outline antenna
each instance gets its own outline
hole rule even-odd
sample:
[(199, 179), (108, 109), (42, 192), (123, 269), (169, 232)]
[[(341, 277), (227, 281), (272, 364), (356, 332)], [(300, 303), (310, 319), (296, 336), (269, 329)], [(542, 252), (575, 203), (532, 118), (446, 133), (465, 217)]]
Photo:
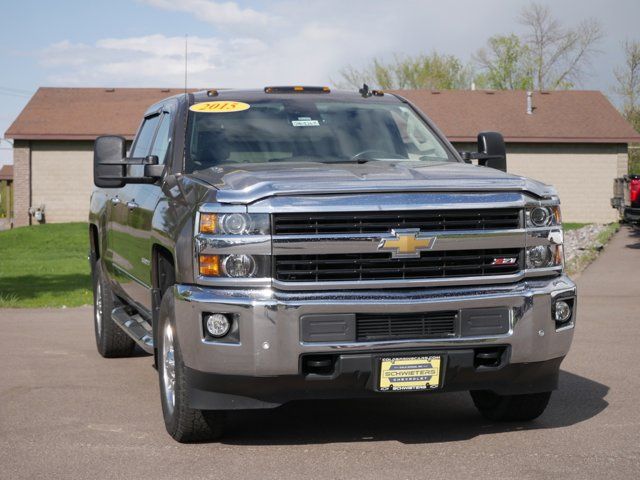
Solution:
[(188, 36), (189, 35), (185, 34), (185, 51), (184, 58), (185, 56), (184, 73), (184, 90), (185, 96), (187, 93), (187, 87), (188, 61)]

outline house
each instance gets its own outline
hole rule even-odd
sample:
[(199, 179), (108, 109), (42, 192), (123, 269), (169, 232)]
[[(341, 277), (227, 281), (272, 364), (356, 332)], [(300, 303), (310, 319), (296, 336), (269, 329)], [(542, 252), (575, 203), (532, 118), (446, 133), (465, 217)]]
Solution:
[[(609, 204), (613, 179), (627, 172), (629, 142), (640, 142), (640, 137), (599, 91), (561, 91), (528, 93), (524, 91), (451, 91), (406, 90), (398, 92), (426, 112), (459, 150), (476, 150), (476, 134), (481, 131), (501, 131), (507, 143), (508, 170), (555, 185), (560, 193), (565, 222), (610, 222), (616, 220), (616, 212)], [(28, 210), (44, 206), (45, 219), (49, 222), (81, 221), (87, 218), (89, 198), (92, 187), (92, 144), (97, 135), (118, 134), (132, 141), (145, 108), (163, 98), (180, 93), (181, 89), (119, 88), (40, 88), (4, 135), (14, 140), (14, 214), (16, 226), (33, 222)]]

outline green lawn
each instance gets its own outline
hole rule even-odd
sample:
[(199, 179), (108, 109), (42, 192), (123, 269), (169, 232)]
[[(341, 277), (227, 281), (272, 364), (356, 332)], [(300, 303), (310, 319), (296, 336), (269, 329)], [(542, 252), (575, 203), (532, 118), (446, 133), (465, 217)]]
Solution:
[(49, 224), (26, 227), (0, 232), (0, 307), (69, 307), (92, 303), (90, 268), (87, 258), (88, 248), (88, 227), (86, 223), (68, 223), (64, 224)]
[(581, 228), (585, 226), (589, 225), (589, 223), (563, 223), (563, 228), (565, 231), (574, 230)]

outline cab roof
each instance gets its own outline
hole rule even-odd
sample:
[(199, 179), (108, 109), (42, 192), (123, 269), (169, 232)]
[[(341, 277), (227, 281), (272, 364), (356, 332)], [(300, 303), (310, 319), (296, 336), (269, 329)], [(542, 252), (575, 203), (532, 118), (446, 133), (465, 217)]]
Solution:
[(334, 101), (363, 102), (375, 102), (396, 103), (400, 101), (395, 95), (391, 94), (364, 96), (356, 90), (352, 91), (342, 90), (333, 90), (326, 87), (292, 86), (268, 86), (262, 89), (214, 89), (198, 91), (193, 93), (194, 103), (221, 100), (254, 101), (270, 99), (302, 99), (307, 98), (315, 100), (322, 99)]

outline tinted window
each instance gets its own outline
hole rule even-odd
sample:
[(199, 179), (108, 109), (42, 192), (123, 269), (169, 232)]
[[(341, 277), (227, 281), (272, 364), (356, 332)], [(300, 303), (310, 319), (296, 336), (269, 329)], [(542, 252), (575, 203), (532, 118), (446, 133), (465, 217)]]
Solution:
[(152, 140), (160, 117), (156, 115), (145, 120), (139, 133), (133, 150), (131, 156), (135, 158), (148, 156)]
[(171, 119), (170, 114), (166, 113), (161, 117), (160, 123), (150, 155), (156, 155), (159, 160), (159, 164), (165, 164), (167, 150), (170, 142), (170, 133)]
[(294, 100), (280, 99), (253, 101), (246, 110), (227, 112), (190, 112), (189, 149), (186, 168), (188, 172), (222, 164), (232, 164), (270, 162), (346, 162), (358, 159), (373, 161), (422, 161), (437, 162), (456, 161), (429, 127), (412, 109), (401, 103), (367, 101), (357, 102), (333, 101), (302, 97)]

